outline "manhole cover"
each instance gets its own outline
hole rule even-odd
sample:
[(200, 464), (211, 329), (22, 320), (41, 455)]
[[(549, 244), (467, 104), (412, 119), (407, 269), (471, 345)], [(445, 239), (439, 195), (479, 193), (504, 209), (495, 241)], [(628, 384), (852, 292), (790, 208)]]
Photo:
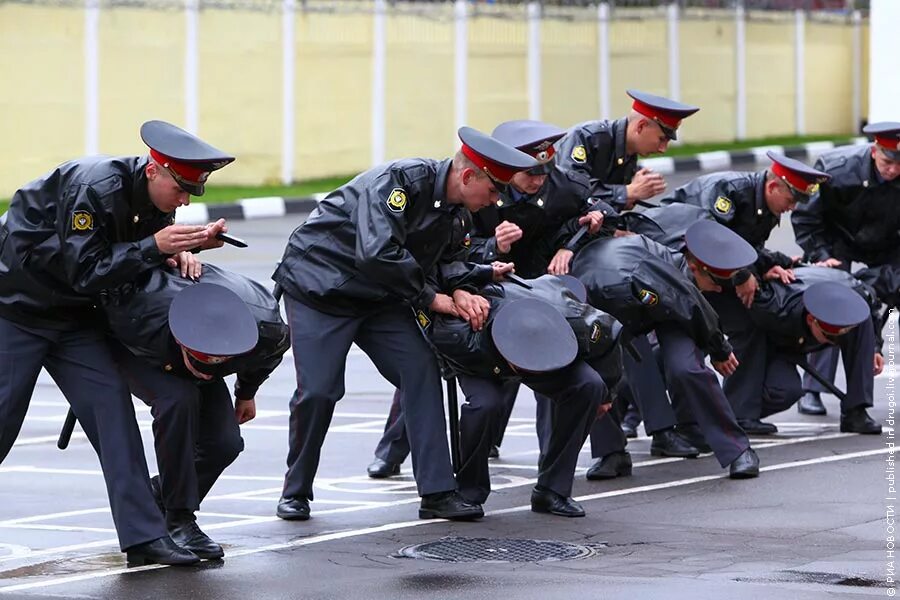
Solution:
[(438, 540), (405, 547), (398, 552), (395, 556), (450, 562), (524, 562), (559, 561), (585, 558), (593, 555), (598, 547), (555, 541), (524, 539), (444, 537)]

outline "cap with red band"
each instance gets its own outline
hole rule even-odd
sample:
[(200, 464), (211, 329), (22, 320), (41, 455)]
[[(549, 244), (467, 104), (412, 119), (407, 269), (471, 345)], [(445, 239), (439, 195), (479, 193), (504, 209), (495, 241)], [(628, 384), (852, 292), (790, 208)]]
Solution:
[(858, 293), (848, 286), (834, 281), (815, 283), (803, 292), (804, 307), (825, 333), (833, 336), (842, 335), (869, 318), (871, 314), (870, 308), (866, 301)]
[(565, 135), (565, 130), (553, 125), (539, 121), (531, 120), (514, 120), (502, 123), (495, 128), (491, 135), (502, 142), (534, 157), (540, 164), (536, 167), (528, 170), (529, 174), (538, 175), (549, 173), (553, 168), (555, 149), (553, 144)]
[(210, 172), (220, 169), (236, 159), (217, 149), (195, 136), (167, 122), (155, 120), (143, 124), (140, 131), (142, 139), (149, 148), (152, 159), (167, 170), (183, 190), (195, 196), (202, 196), (205, 190), (204, 185)]
[(482, 133), (470, 127), (463, 127), (457, 132), (462, 143), (461, 151), (468, 159), (492, 179), (504, 185), (509, 183), (515, 173), (533, 168), (539, 164), (535, 158), (508, 145), (492, 137)]
[(683, 119), (697, 112), (699, 108), (662, 97), (634, 90), (626, 90), (627, 94), (634, 100), (632, 107), (635, 111), (657, 123), (669, 139), (677, 140), (677, 130)]
[(810, 196), (818, 192), (819, 185), (830, 180), (831, 175), (813, 168), (799, 161), (768, 150), (766, 154), (773, 162), (771, 172), (785, 182), (800, 200), (806, 200)]
[(221, 285), (200, 282), (192, 284), (179, 291), (169, 306), (168, 323), (173, 337), (193, 357), (205, 363), (218, 364), (230, 357), (250, 352), (258, 342), (258, 324), (249, 307), (237, 293)]
[(874, 137), (875, 144), (889, 157), (893, 160), (900, 160), (900, 122), (878, 122), (870, 124), (863, 128), (863, 132)]
[(759, 258), (756, 250), (745, 240), (736, 233), (723, 225), (712, 220), (701, 220), (690, 226), (685, 233), (685, 247), (704, 270), (721, 279), (728, 279), (738, 271), (751, 265)]

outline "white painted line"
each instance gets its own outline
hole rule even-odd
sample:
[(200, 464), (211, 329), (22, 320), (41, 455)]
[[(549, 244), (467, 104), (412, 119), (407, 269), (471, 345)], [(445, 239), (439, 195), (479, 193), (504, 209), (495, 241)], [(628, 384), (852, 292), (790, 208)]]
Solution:
[(696, 157), (700, 164), (700, 169), (704, 171), (717, 170), (728, 170), (731, 166), (731, 154), (727, 151), (713, 151), (696, 154)]
[[(59, 436), (57, 433), (57, 435), (26, 438), (21, 438), (17, 439), (14, 445), (16, 447), (21, 446), (41, 444), (52, 443), (57, 443)], [(71, 440), (83, 440), (88, 439), (84, 433), (74, 432), (71, 437)], [(59, 422), (62, 423), (64, 417), (59, 419)]]
[(671, 157), (655, 157), (651, 158), (642, 159), (638, 162), (640, 167), (647, 168), (664, 175), (675, 173), (675, 160)]
[[(437, 519), (395, 522), (366, 528), (348, 530), (312, 536), (305, 538), (253, 548), (229, 551), (229, 559), (268, 552), (277, 551), (351, 538), (445, 522)], [(131, 573), (139, 573), (143, 571), (167, 567), (157, 565), (147, 567), (121, 568), (49, 579), (42, 581), (0, 587), (0, 593), (6, 593), (43, 588)], [(702, 476), (581, 496), (574, 499), (581, 502), (624, 496), (680, 487), (727, 478), (727, 474)], [(782, 463), (761, 468), (762, 472), (783, 470), (884, 454), (894, 450), (889, 448), (878, 449), (838, 455), (832, 455), (806, 460)], [(487, 512), (486, 516), (491, 516), (530, 511), (530, 504)], [(398, 503), (417, 502), (417, 498)], [(347, 512), (342, 509), (327, 512)], [(273, 520), (278, 517), (270, 517), (265, 520)]]
[(43, 524), (11, 524), (9, 525), (0, 525), (1, 529), (17, 529), (40, 530), (58, 531), (79, 532), (95, 532), (107, 534), (116, 534), (115, 528), (104, 528), (77, 526), (70, 526)]
[(238, 201), (242, 208), (245, 219), (249, 219), (273, 217), (282, 217), (286, 215), (285, 202), (283, 197), (260, 197), (258, 198), (243, 199)]

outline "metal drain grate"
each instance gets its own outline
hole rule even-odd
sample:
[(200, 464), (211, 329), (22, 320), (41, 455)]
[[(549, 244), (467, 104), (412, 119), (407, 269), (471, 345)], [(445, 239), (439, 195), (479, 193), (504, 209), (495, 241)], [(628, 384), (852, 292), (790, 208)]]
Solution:
[(452, 536), (429, 542), (403, 548), (395, 556), (402, 557), (451, 562), (525, 562), (558, 561), (586, 558), (595, 554), (597, 546), (580, 545), (566, 542), (524, 539), (484, 538), (465, 538)]

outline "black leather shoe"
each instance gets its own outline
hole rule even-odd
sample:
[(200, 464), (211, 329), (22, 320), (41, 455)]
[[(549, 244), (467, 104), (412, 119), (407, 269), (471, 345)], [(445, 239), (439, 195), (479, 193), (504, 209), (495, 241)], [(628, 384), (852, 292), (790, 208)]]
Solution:
[(582, 506), (571, 497), (565, 497), (551, 490), (535, 487), (532, 492), (531, 497), (531, 508), (532, 512), (552, 514), (567, 517), (581, 517), (585, 516), (585, 512)]
[(797, 406), (799, 414), (822, 416), (827, 414), (827, 410), (820, 398), (820, 394), (816, 392), (807, 392), (797, 401)]
[(842, 415), (840, 422), (840, 432), (847, 432), (865, 434), (882, 434), (882, 426), (873, 420), (868, 414), (865, 406), (859, 406)]
[(379, 458), (375, 458), (371, 464), (367, 468), (368, 477), (377, 479), (386, 478), (400, 474), (400, 465), (383, 460)]
[(748, 448), (730, 464), (730, 468), (729, 477), (733, 479), (746, 479), (758, 477), (759, 473), (759, 459), (753, 448)]
[(762, 421), (758, 419), (748, 419), (744, 420), (738, 420), (738, 423), (747, 435), (770, 435), (778, 432), (778, 428), (774, 424)]
[(499, 447), (496, 445), (492, 445), (490, 450), (489, 453), (489, 459), (495, 459), (499, 458)]
[(295, 520), (304, 521), (310, 519), (310, 510), (308, 498), (286, 498), (282, 497), (277, 507), (276, 514), (279, 518), (286, 520)]
[(675, 429), (677, 434), (700, 452), (703, 453), (708, 453), (712, 452), (712, 448), (707, 442), (702, 432), (698, 426), (694, 425), (678, 425)]
[(626, 451), (621, 452), (614, 452), (595, 460), (586, 473), (587, 480), (600, 480), (609, 479), (621, 476), (630, 476), (632, 473), (632, 460), (630, 454)]
[(471, 520), (483, 517), (484, 513), (480, 504), (469, 502), (456, 491), (448, 491), (422, 496), (419, 512), (419, 518), (424, 519), (440, 518), (454, 520)]
[(153, 495), (155, 501), (161, 513), (165, 516), (166, 510), (162, 499), (160, 482), (158, 474), (150, 479), (150, 483), (151, 491)]
[(633, 439), (637, 437), (637, 432), (635, 427), (628, 423), (621, 423), (621, 429), (626, 438)]
[(690, 458), (695, 458), (699, 455), (700, 451), (686, 440), (676, 433), (673, 428), (655, 432), (651, 444), (651, 456), (660, 456)]
[(168, 536), (164, 536), (155, 540), (126, 548), (127, 563), (128, 567), (156, 564), (180, 566), (187, 566), (196, 564), (201, 560), (196, 554), (179, 546)]
[(174, 522), (170, 521), (167, 525), (169, 533), (173, 541), (183, 548), (192, 552), (202, 559), (218, 559), (224, 557), (224, 552), (221, 546), (209, 538), (199, 527), (191, 514), (189, 518), (185, 518)]

